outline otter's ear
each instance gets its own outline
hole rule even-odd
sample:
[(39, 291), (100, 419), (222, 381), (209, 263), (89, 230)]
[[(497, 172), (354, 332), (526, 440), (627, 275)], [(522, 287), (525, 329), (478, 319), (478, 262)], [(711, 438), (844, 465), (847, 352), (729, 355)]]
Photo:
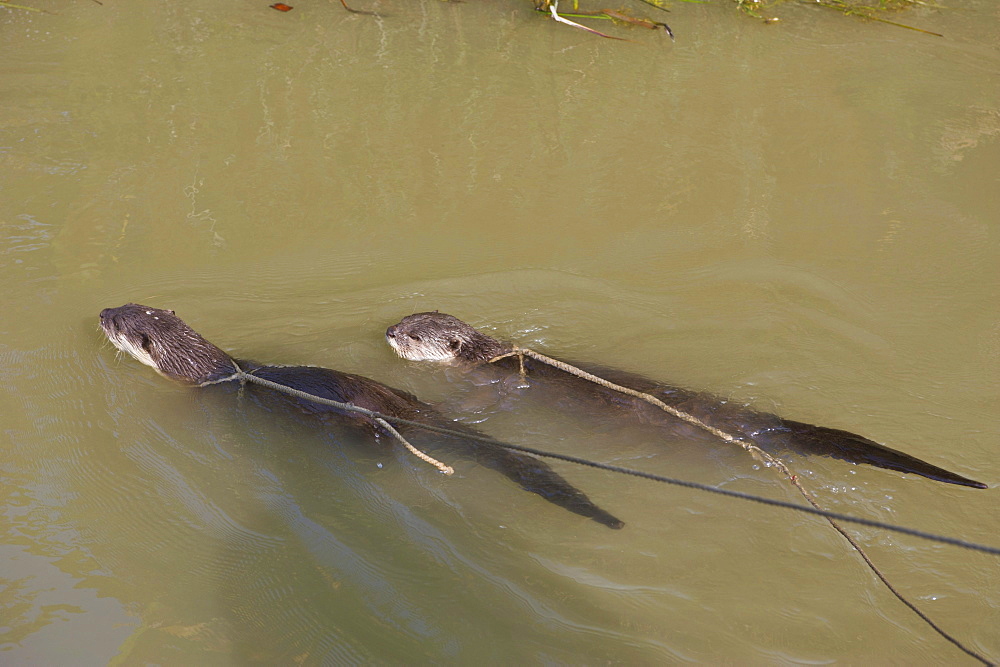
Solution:
[(458, 350), (461, 345), (460, 339), (454, 338), (449, 341), (448, 346), (451, 350)]
[(175, 315), (175, 311), (171, 309), (169, 309), (165, 312), (167, 312), (171, 315)]

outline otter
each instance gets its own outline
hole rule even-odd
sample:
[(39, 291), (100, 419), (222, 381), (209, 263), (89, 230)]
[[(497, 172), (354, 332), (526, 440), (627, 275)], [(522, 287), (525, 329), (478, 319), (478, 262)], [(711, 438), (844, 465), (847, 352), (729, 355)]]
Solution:
[[(450, 429), (471, 436), (481, 435), (478, 431), (450, 420), (412, 395), (364, 377), (319, 367), (262, 365), (252, 361), (236, 360), (193, 330), (172, 311), (130, 303), (120, 307), (104, 309), (100, 314), (100, 327), (114, 346), (170, 379), (197, 386), (213, 385), (237, 380), (236, 373), (242, 371), (323, 398), (353, 405), (383, 414)], [(499, 472), (523, 488), (563, 508), (614, 529), (623, 528), (623, 522), (598, 506), (545, 463), (531, 456), (457, 436), (435, 436), (444, 444)], [(254, 391), (263, 393), (268, 399), (294, 405), (302, 411), (326, 420), (337, 419), (381, 435), (385, 430), (368, 416), (311, 402), (250, 383)], [(400, 426), (399, 432), (418, 431), (420, 427)]]
[[(758, 445), (767, 450), (788, 450), (830, 457), (918, 475), (935, 480), (980, 489), (987, 488), (985, 484), (959, 475), (851, 432), (795, 421), (726, 401), (710, 394), (669, 386), (635, 374), (612, 369), (573, 363), (579, 368), (617, 384), (651, 394), (669, 406), (692, 415), (708, 425)], [(386, 339), (396, 353), (406, 360), (445, 362), (470, 366), (483, 364), (514, 351), (514, 346), (484, 334), (454, 316), (435, 311), (411, 314), (386, 330)], [(559, 391), (570, 392), (574, 399), (596, 403), (603, 407), (627, 411), (645, 422), (652, 422), (672, 430), (676, 434), (690, 434), (690, 427), (675, 417), (638, 399), (616, 392), (527, 357), (520, 360), (513, 356), (495, 361), (501, 373), (508, 374), (520, 371), (519, 363), (523, 363), (529, 378), (547, 384), (555, 383)]]

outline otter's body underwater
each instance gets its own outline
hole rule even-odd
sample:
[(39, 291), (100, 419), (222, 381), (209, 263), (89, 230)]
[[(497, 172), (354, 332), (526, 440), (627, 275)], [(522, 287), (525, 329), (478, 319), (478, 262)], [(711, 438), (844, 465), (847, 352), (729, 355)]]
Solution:
[[(409, 394), (362, 376), (319, 367), (263, 365), (248, 361), (236, 360), (198, 334), (171, 311), (131, 304), (103, 310), (100, 315), (100, 327), (113, 345), (170, 379), (198, 386), (241, 380), (239, 373), (251, 375), (321, 398), (349, 404), (386, 415), (449, 429), (473, 437), (481, 435), (473, 429), (450, 420), (433, 408)], [(502, 474), (523, 488), (558, 506), (612, 528), (622, 528), (623, 522), (597, 506), (545, 463), (533, 457), (457, 435), (435, 435), (432, 440), (450, 451), (468, 456), (477, 462)], [(332, 419), (363, 426), (374, 434), (385, 434), (384, 429), (369, 416), (289, 396), (276, 390), (253, 386), (256, 391), (264, 392), (321, 420)], [(416, 426), (400, 426), (398, 430), (402, 433), (420, 431)]]
[[(746, 439), (769, 451), (787, 451), (824, 456), (923, 476), (934, 480), (976, 488), (987, 488), (984, 484), (949, 471), (851, 432), (786, 419), (708, 394), (662, 384), (637, 374), (585, 364), (574, 364), (580, 369), (614, 383), (653, 396), (672, 408), (693, 416), (703, 423), (738, 438)], [(386, 330), (386, 340), (401, 358), (413, 361), (434, 361), (481, 367), (498, 357), (513, 353), (514, 346), (486, 335), (453, 316), (438, 312), (424, 312), (407, 316)], [(640, 399), (625, 395), (530, 358), (517, 359), (516, 355), (497, 360), (494, 364), (500, 377), (520, 372), (519, 363), (523, 363), (529, 380), (537, 380), (537, 389), (568, 396), (589, 409), (613, 411), (644, 422), (653, 422), (679, 437), (688, 436), (693, 426)]]

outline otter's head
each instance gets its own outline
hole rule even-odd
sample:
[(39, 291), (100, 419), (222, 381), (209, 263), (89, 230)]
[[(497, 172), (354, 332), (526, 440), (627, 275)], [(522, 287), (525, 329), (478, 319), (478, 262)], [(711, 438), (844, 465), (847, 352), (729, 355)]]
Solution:
[(190, 328), (170, 310), (163, 310), (130, 303), (120, 307), (104, 309), (100, 315), (100, 326), (111, 343), (117, 348), (169, 378), (195, 384), (219, 379), (235, 372), (235, 367), (230, 357)]
[(397, 324), (389, 327), (386, 332), (387, 341), (400, 357), (411, 361), (470, 362), (483, 362), (510, 351), (510, 346), (480, 332), (453, 316), (437, 312), (425, 312), (407, 316)]

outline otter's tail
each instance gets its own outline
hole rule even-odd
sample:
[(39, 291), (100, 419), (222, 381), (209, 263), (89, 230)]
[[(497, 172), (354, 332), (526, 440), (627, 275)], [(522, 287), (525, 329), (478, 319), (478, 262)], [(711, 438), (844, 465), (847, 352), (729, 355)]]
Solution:
[(829, 456), (855, 463), (861, 463), (902, 472), (915, 474), (939, 481), (982, 489), (987, 488), (986, 484), (972, 480), (850, 432), (783, 419), (782, 426), (790, 432), (791, 443), (797, 450), (807, 453)]
[(469, 443), (473, 446), (473, 455), (476, 461), (501, 473), (526, 490), (539, 495), (551, 502), (572, 512), (594, 520), (610, 528), (617, 529), (624, 527), (624, 522), (597, 506), (581, 491), (573, 486), (544, 462), (529, 455), (500, 448), (496, 446)]

